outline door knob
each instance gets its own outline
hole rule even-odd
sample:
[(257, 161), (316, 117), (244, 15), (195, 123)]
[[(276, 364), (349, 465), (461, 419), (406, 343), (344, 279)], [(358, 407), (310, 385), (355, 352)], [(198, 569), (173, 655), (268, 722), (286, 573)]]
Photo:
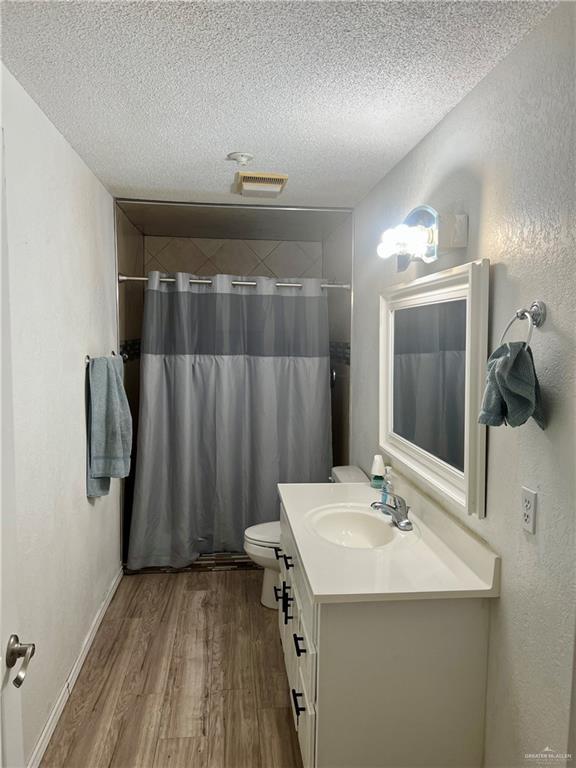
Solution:
[(35, 652), (35, 644), (31, 643), (21, 643), (17, 634), (12, 634), (9, 639), (6, 654), (6, 666), (10, 668), (14, 667), (18, 659), (22, 658), (23, 660), (21, 667), (13, 682), (14, 686), (18, 688), (23, 684), (26, 676), (29, 664)]

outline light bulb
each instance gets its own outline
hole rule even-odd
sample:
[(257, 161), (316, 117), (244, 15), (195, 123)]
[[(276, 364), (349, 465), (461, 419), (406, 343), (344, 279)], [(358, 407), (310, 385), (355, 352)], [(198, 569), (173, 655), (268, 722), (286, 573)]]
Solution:
[(384, 259), (396, 256), (406, 255), (416, 259), (421, 259), (426, 256), (427, 250), (430, 245), (434, 243), (434, 233), (432, 229), (420, 225), (412, 226), (401, 224), (391, 229), (385, 230), (381, 237), (381, 241), (377, 248), (377, 252), (379, 257)]

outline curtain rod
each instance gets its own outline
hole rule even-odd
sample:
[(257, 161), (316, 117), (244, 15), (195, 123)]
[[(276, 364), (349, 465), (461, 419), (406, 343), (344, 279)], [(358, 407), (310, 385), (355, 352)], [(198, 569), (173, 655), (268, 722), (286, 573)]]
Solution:
[[(118, 283), (131, 282), (147, 282), (148, 278), (144, 276), (128, 276), (118, 273)], [(351, 290), (351, 284), (323, 283), (320, 288), (333, 289), (338, 289)], [(296, 282), (276, 282), (276, 288), (302, 288), (304, 284)], [(206, 278), (207, 279), (197, 278), (190, 278), (189, 283), (196, 285), (212, 285), (213, 280)], [(252, 281), (242, 281), (236, 280), (231, 282), (232, 286), (239, 286), (256, 287), (258, 282)], [(161, 277), (159, 282), (175, 282), (175, 277)]]

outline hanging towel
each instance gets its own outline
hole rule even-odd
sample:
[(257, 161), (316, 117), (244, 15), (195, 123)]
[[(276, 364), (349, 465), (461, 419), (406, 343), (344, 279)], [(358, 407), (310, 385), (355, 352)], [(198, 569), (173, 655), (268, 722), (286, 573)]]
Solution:
[(128, 402), (123, 384), (123, 362), (120, 356), (93, 358), (88, 363), (87, 432), (87, 497), (105, 496), (109, 493), (111, 477), (121, 478), (128, 475), (130, 468), (130, 459), (132, 440), (132, 421)]
[(536, 373), (531, 349), (521, 341), (502, 344), (491, 355), (487, 364), (486, 386), (478, 422), (491, 426), (498, 426), (505, 423), (513, 427), (521, 426), (532, 416), (542, 430), (545, 426), (539, 384)]

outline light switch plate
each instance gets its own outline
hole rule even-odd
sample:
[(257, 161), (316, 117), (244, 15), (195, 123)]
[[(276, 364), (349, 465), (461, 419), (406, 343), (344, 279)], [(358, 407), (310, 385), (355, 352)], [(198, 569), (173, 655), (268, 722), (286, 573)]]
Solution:
[(536, 526), (537, 494), (536, 492), (522, 486), (521, 506), (522, 504), (522, 526), (524, 530), (531, 534), (535, 534)]

